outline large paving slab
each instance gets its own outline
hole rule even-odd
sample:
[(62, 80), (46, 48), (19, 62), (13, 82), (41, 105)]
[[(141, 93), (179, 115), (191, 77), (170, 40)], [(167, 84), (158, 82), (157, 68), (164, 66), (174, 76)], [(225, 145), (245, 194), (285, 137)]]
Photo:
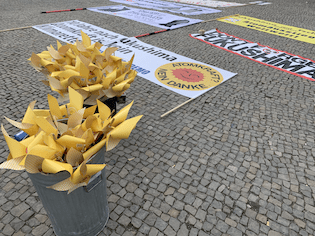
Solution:
[[(189, 37), (189, 33), (196, 33), (201, 29), (209, 30), (215, 28), (232, 35), (315, 60), (315, 45), (294, 40), (216, 21), (212, 21), (141, 38), (144, 42), (239, 74), (162, 119), (160, 115), (187, 100), (138, 76), (127, 93), (127, 101), (136, 100), (131, 111), (131, 116), (140, 114), (144, 115), (128, 140), (122, 141), (117, 148), (105, 154), (107, 165), (107, 181), (110, 218), (106, 227), (100, 235), (124, 236), (161, 235), (197, 236), (212, 235), (315, 235), (315, 225), (315, 171), (314, 82), (274, 69), (211, 46)], [(46, 94), (52, 92), (38, 81), (42, 78), (27, 62), (32, 52), (39, 53), (51, 44), (56, 45), (56, 39), (30, 28), (0, 33), (0, 92), (1, 96), (0, 111), (1, 121), (11, 136), (18, 132), (4, 121), (3, 115), (16, 120), (21, 119), (29, 103), (36, 99), (39, 108), (47, 108)], [(58, 1), (38, 0), (2, 0), (0, 10), (0, 30), (77, 19), (128, 36), (133, 36), (154, 31), (158, 28), (117, 17), (86, 11), (40, 14), (41, 11), (116, 4), (108, 1), (94, 0), (85, 1), (79, 0)], [(0, 170), (0, 235), (43, 235), (47, 236), (54, 235), (49, 219), (26, 172)], [(311, 0), (271, 0), (272, 5), (222, 8), (222, 13), (190, 17), (206, 20), (234, 14), (241, 14), (288, 25), (315, 30), (314, 12), (315, 2)], [(6, 159), (9, 151), (2, 135), (0, 141), (0, 163)]]

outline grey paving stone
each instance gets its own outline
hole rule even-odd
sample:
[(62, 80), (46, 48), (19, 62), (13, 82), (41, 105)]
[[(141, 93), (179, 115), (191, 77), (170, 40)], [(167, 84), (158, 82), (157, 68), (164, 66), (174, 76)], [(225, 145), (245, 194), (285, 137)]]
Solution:
[(21, 230), (22, 232), (26, 233), (30, 233), (32, 230), (32, 228), (28, 227), (30, 226), (24, 225)]
[(273, 230), (270, 230), (268, 234), (268, 236), (281, 236), (282, 234)]
[(157, 217), (154, 213), (150, 213), (152, 214), (149, 214), (146, 218), (144, 222), (150, 226), (153, 226), (157, 218)]
[(169, 225), (175, 230), (176, 233), (179, 229), (181, 224), (180, 221), (179, 221), (176, 219), (172, 217), (171, 217), (169, 221)]
[(145, 235), (149, 233), (150, 229), (150, 226), (146, 225), (147, 224), (142, 224), (142, 225), (139, 230), (139, 231)]
[(149, 231), (149, 236), (157, 236), (159, 232), (156, 228), (151, 228), (150, 233)]
[(278, 222), (279, 223), (287, 227), (288, 225), (289, 227), (290, 222), (289, 221), (285, 219), (280, 216), (279, 216), (277, 220)]
[(154, 225), (158, 230), (162, 231), (166, 228), (168, 224), (160, 218), (157, 218), (155, 222), (155, 225)]
[(256, 216), (256, 219), (265, 224), (266, 224), (267, 221), (267, 217), (263, 215), (259, 214)]
[(247, 217), (255, 219), (255, 218), (257, 214), (256, 212), (250, 209), (246, 209), (246, 212), (245, 213)]
[(168, 227), (164, 230), (164, 234), (170, 236), (175, 236), (176, 234), (176, 233), (170, 226), (166, 226)]
[(187, 223), (191, 225), (195, 225), (197, 221), (195, 217), (191, 215), (189, 215), (186, 221)]
[(178, 220), (182, 222), (182, 223), (185, 222), (186, 216), (187, 216), (187, 212), (185, 211), (181, 211), (178, 217)]
[(32, 234), (36, 236), (39, 235), (37, 236), (41, 235), (44, 235), (49, 228), (45, 225), (40, 225), (38, 226), (32, 230)]
[(2, 223), (7, 224), (9, 224), (14, 218), (14, 216), (13, 216), (9, 213), (7, 213), (2, 219)]
[(239, 230), (235, 228), (231, 227), (227, 232), (227, 234), (231, 235), (240, 236), (242, 235), (242, 232)]
[(254, 219), (249, 219), (248, 225), (248, 229), (249, 229), (255, 233), (258, 234), (259, 232), (260, 226), (258, 222), (253, 220)]
[(5, 226), (2, 231), (3, 234), (6, 235), (12, 235), (14, 233), (14, 229), (8, 224), (6, 225)]
[(10, 222), (10, 224), (15, 231), (15, 232), (19, 231), (24, 225), (26, 223), (17, 218), (16, 218)]
[(21, 231), (19, 231), (15, 233), (14, 232), (13, 236), (24, 236), (25, 234)]
[(248, 221), (248, 217), (244, 216), (243, 215), (240, 221), (241, 224), (246, 225), (247, 225)]
[(146, 211), (142, 209), (140, 209), (136, 215), (136, 217), (140, 219), (141, 220), (143, 220), (149, 213)]
[(183, 210), (184, 209), (184, 205), (185, 205), (183, 202), (179, 201), (175, 201), (173, 207), (177, 210)]
[(224, 222), (221, 220), (220, 219), (216, 225), (216, 227), (220, 232), (225, 233), (226, 233), (229, 228), (229, 225), (228, 225)]
[(200, 209), (199, 209), (196, 214), (195, 217), (199, 219), (203, 222), (205, 220), (206, 216), (207, 213), (204, 211)]
[(186, 224), (182, 224), (178, 232), (178, 235), (188, 236), (189, 230), (187, 228)]
[(131, 221), (131, 224), (136, 228), (140, 228), (142, 224), (142, 221), (134, 217), (133, 217)]
[(126, 227), (131, 221), (131, 219), (125, 215), (124, 214), (118, 219), (118, 223)]
[(195, 196), (190, 192), (187, 192), (185, 195), (184, 199), (182, 200), (187, 204), (192, 205), (195, 200)]
[(197, 236), (199, 231), (197, 228), (193, 228), (190, 230), (190, 234), (188, 235)]

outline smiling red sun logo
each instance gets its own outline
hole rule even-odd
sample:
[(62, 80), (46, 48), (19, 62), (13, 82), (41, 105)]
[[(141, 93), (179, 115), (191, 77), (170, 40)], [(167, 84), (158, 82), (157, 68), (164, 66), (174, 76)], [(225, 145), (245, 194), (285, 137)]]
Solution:
[(178, 79), (183, 81), (192, 82), (199, 82), (203, 80), (204, 79), (204, 75), (202, 73), (192, 69), (180, 68), (181, 69), (176, 69), (172, 71), (173, 75)]

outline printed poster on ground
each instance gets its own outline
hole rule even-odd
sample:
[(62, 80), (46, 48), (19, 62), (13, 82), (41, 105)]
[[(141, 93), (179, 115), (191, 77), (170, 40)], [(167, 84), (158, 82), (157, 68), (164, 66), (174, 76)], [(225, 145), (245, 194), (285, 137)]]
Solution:
[(130, 38), (96, 26), (80, 21), (75, 20), (70, 21), (41, 25), (32, 27), (63, 42), (74, 43), (77, 38), (81, 40), (80, 30), (84, 31), (91, 39), (93, 43), (98, 41), (104, 44), (103, 51), (108, 47), (119, 47), (115, 55), (128, 61), (135, 53), (132, 69), (137, 70), (139, 76), (177, 93), (190, 98), (194, 98), (206, 92), (237, 74), (182, 56), (174, 53), (142, 42), (135, 38)]
[(230, 7), (243, 6), (248, 4), (244, 4), (233, 2), (216, 1), (208, 0), (169, 0), (171, 1), (183, 3), (198, 5), (201, 5), (211, 7)]
[(252, 29), (280, 36), (293, 39), (304, 42), (315, 44), (315, 31), (310, 30), (296, 27), (263, 20), (255, 18), (242, 15), (234, 15), (230, 16), (224, 17), (217, 19), (219, 21), (236, 25)]
[(217, 30), (213, 29), (208, 31), (203, 35), (198, 34), (194, 34), (190, 35), (191, 37), (202, 41), (213, 46), (217, 47), (257, 62), (274, 68), (315, 82), (315, 61), (297, 55), (291, 54), (287, 52), (275, 49), (266, 46), (233, 36)]
[(169, 14), (155, 11), (126, 7), (122, 5), (116, 5), (112, 6), (106, 6), (89, 8), (87, 9), (95, 12), (118, 16), (121, 17), (139, 22), (157, 27), (165, 29), (174, 29), (201, 22), (203, 20), (196, 19), (192, 19), (184, 17)]
[(145, 8), (157, 10), (168, 11), (174, 13), (186, 15), (193, 15), (208, 14), (217, 13), (221, 12), (221, 10), (213, 9), (205, 7), (197, 6), (190, 6), (186, 4), (183, 4), (170, 2), (155, 0), (110, 0), (110, 1), (118, 3), (132, 5), (132, 6)]

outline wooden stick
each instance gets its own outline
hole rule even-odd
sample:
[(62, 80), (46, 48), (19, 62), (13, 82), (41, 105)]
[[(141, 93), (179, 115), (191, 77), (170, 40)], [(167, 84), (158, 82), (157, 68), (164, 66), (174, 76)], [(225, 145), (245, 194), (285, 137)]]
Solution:
[(14, 28), (10, 29), (0, 30), (0, 32), (3, 32), (16, 30), (30, 28), (34, 27), (32, 26), (25, 26), (27, 27)]
[(196, 98), (192, 98), (188, 100), (174, 108), (160, 116), (161, 118), (167, 115), (181, 107), (186, 104), (195, 99)]
[(59, 12), (74, 11), (83, 10), (87, 10), (87, 8), (79, 8), (75, 9), (71, 9), (59, 10), (48, 11), (42, 12), (40, 13), (52, 13)]
[(140, 35), (136, 36), (133, 37), (137, 38), (147, 36), (159, 33), (171, 30), (169, 29), (166, 29), (162, 30), (153, 32)]
[(0, 32), (3, 32), (16, 30), (30, 28), (33, 26), (25, 26), (27, 27), (14, 28), (10, 29), (0, 30)]

